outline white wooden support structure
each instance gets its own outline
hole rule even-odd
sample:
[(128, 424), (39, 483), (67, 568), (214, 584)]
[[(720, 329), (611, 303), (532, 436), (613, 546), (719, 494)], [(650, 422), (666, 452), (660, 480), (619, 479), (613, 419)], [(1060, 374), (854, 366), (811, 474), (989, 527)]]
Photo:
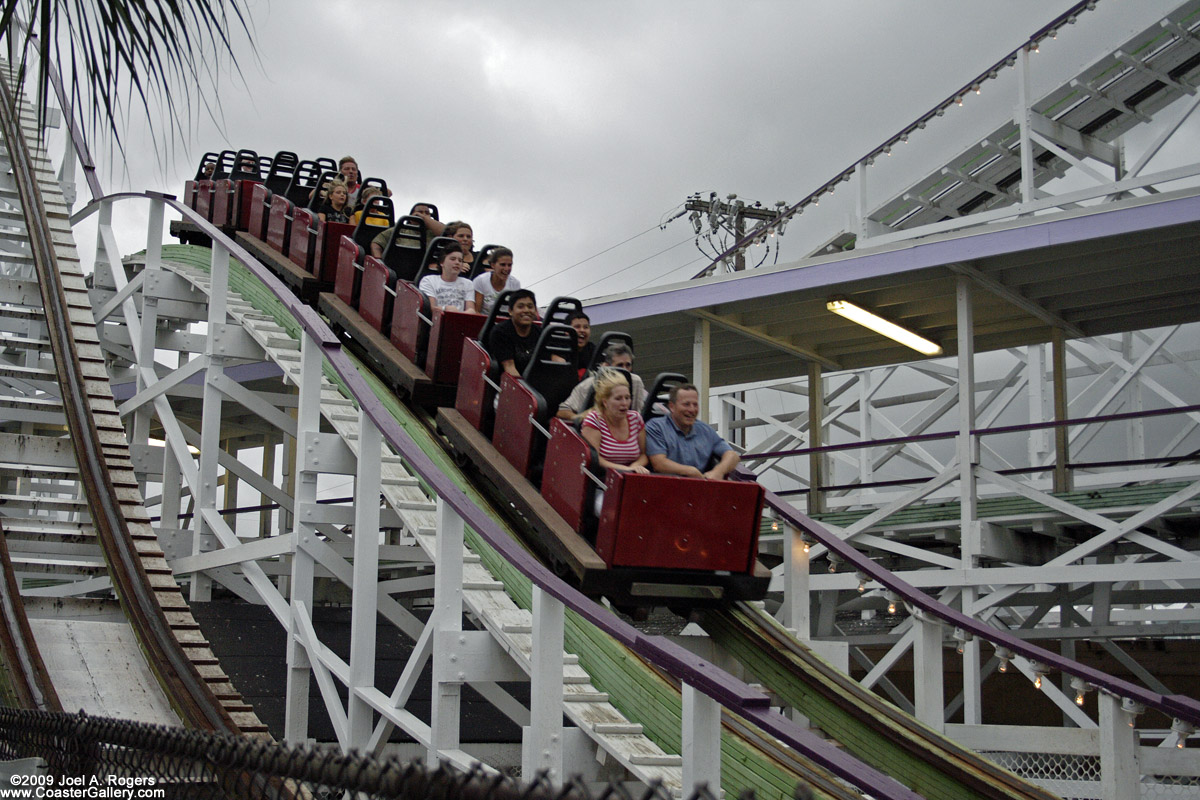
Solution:
[(380, 533), (381, 446), (384, 440), (375, 424), (360, 409), (359, 416), (359, 449), (355, 487), (354, 555), (351, 624), (351, 645), (349, 669), (348, 735), (350, 747), (366, 749), (373, 729), (373, 710), (359, 689), (374, 689), (378, 595), (379, 548), (382, 544)]
[(463, 595), (463, 568), (464, 522), (440, 497), (438, 501), (437, 560), (433, 616), (428, 624), (433, 625), (433, 667), (429, 762), (436, 763), (445, 751), (460, 750), (461, 691), (467, 675), (457, 667), (451, 650), (462, 633)]
[(809, 550), (800, 530), (785, 524), (783, 534), (784, 562), (783, 603), (780, 610), (782, 617), (781, 621), (794, 632), (802, 640), (808, 640), (811, 635), (810, 565)]
[(975, 469), (979, 462), (979, 441), (972, 432), (976, 423), (974, 378), (975, 369), (973, 288), (970, 279), (960, 274), (956, 278), (958, 362), (958, 433), (956, 456), (959, 472), (961, 505), (960, 514), (961, 540), (961, 556), (964, 570), (973, 568), (980, 553), (980, 531), (977, 513), (977, 490)]
[(1141, 773), (1138, 763), (1138, 736), (1133, 724), (1131, 715), (1123, 710), (1121, 699), (1103, 692), (1099, 696), (1099, 747), (1103, 794), (1103, 800), (1121, 800), (1138, 797)]
[[(821, 364), (812, 360), (807, 363), (808, 375), (808, 448), (817, 448), (823, 446), (824, 416), (825, 399)], [(825, 507), (824, 493), (821, 487), (825, 481), (825, 466), (826, 460), (824, 454), (819, 452), (811, 452), (809, 456), (809, 480), (808, 513), (813, 514), (822, 512)]]
[(709, 411), (711, 347), (711, 323), (706, 319), (696, 319), (694, 324), (693, 347), (693, 369), (692, 382), (698, 389), (700, 407), (698, 418), (703, 421), (710, 422)]
[(1036, 198), (1032, 137), (1033, 131), (1032, 112), (1032, 102), (1029, 71), (1029, 47), (1019, 49), (1017, 57), (1018, 85), (1018, 94), (1015, 115), (1020, 131), (1021, 189), (1021, 201), (1023, 205), (1032, 203)]
[(915, 714), (918, 719), (933, 729), (942, 732), (945, 728), (943, 669), (943, 627), (939, 621), (917, 610), (911, 619), (914, 630), (913, 653)]
[(534, 585), (532, 597), (532, 630), (537, 634), (533, 636), (530, 678), (530, 724), (523, 729), (522, 774), (530, 777), (541, 774), (554, 784), (560, 784), (567, 777), (564, 773), (564, 734), (562, 700), (564, 696), (563, 660), (565, 608), (561, 601)]
[(721, 723), (721, 709), (718, 703), (685, 682), (682, 686), (682, 735), (683, 781), (685, 794), (705, 786), (716, 797), (720, 797), (721, 773), (721, 754), (720, 745)]
[(315, 566), (312, 551), (317, 534), (316, 527), (301, 510), (316, 505), (318, 472), (312, 462), (313, 454), (317, 451), (320, 433), (320, 399), (322, 368), (322, 355), (317, 344), (306, 336), (302, 341), (296, 431), (296, 451), (292, 564), (288, 582), (291, 619), (289, 626), (288, 653), (288, 675), (286, 691), (285, 737), (292, 741), (305, 741), (308, 737), (308, 703), (312, 662), (300, 638), (300, 621), (312, 607)]
[[(196, 557), (210, 548), (210, 541), (214, 535), (211, 528), (216, 519), (218, 471), (221, 434), (223, 394), (218, 388), (225, 366), (225, 355), (222, 351), (227, 328), (226, 313), (226, 302), (228, 291), (229, 253), (221, 244), (214, 242), (212, 251), (211, 274), (213, 291), (208, 308), (208, 331), (205, 343), (205, 368), (199, 467), (199, 493), (196, 497), (193, 531), (192, 554)], [(211, 579), (201, 572), (192, 576), (189, 598), (192, 602), (211, 600)]]
[[(147, 236), (146, 263), (143, 272), (143, 287), (141, 339), (139, 353), (153, 361), (157, 326), (158, 299), (154, 291), (145, 289), (147, 281), (151, 283), (157, 280), (161, 271), (161, 261), (164, 215), (164, 202), (157, 198), (151, 201)], [(130, 440), (131, 445), (144, 445), (148, 444), (152, 408), (140, 407), (135, 413)], [(139, 391), (147, 389), (145, 374), (138, 370), (136, 385)], [(141, 490), (145, 493), (144, 482)], [(153, 367), (152, 363), (143, 366)]]

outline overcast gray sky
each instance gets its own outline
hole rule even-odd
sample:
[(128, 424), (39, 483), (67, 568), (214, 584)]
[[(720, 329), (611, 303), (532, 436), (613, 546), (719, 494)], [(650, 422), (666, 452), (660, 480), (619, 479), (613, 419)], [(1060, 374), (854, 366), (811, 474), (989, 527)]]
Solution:
[[(204, 151), (246, 147), (270, 154), (285, 148), (305, 157), (355, 155), (366, 174), (386, 178), (401, 208), (421, 199), (438, 203), (443, 219), (462, 218), (473, 224), (477, 243), (504, 243), (516, 251), (515, 274), (542, 293), (593, 297), (692, 274), (704, 266), (684, 219), (567, 269), (652, 227), (694, 192), (734, 193), (751, 200), (795, 202), (1016, 46), (1072, 3), (1062, 0), (857, 0), (726, 2), (385, 2), (250, 1), (257, 50), (239, 47), (245, 84), (226, 77), (219, 92), (223, 131), (206, 120), (166, 172), (151, 157), (138, 155), (101, 176), (107, 190), (154, 188), (178, 193)], [(906, 169), (919, 169), (988, 127), (1013, 101), (1010, 88), (999, 85), (966, 102), (960, 119), (944, 118), (912, 141)], [(1116, 36), (1133, 3), (1101, 0), (1098, 7), (1041, 50), (1034, 70), (1095, 58), (1094, 39)], [(809, 232), (789, 230), (782, 259), (792, 258), (842, 222), (833, 210)], [(145, 242), (140, 227), (118, 212), (122, 239), (134, 250)], [(126, 134), (131, 154), (151, 152), (137, 128)], [(1138, 7), (1171, 7), (1169, 0), (1139, 0)]]

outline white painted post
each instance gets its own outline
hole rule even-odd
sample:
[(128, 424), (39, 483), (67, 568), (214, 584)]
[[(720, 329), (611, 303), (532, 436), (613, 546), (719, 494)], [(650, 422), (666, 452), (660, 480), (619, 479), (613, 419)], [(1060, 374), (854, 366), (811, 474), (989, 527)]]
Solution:
[(784, 616), (783, 623), (795, 631), (796, 637), (803, 641), (809, 641), (811, 626), (810, 620), (811, 610), (809, 585), (810, 577), (810, 557), (800, 531), (792, 526), (788, 525), (783, 535), (784, 555), (784, 601), (782, 609)]
[(1018, 122), (1020, 133), (1021, 184), (1021, 203), (1026, 204), (1035, 201), (1034, 165), (1032, 139), (1032, 106), (1029, 73), (1029, 50), (1023, 47), (1018, 52), (1017, 60), (1018, 84), (1018, 99), (1014, 119)]
[[(859, 436), (861, 441), (870, 441), (872, 437), (872, 370), (865, 369), (858, 372), (859, 394)], [(861, 448), (857, 453), (859, 464), (859, 479), (862, 484), (872, 483), (874, 479), (873, 460), (873, 451), (869, 448)], [(866, 496), (875, 495), (875, 489), (863, 490)]]
[[(982, 673), (981, 668), (981, 643), (979, 637), (972, 637), (962, 644), (963, 705), (964, 725), (978, 725), (982, 723), (981, 696)], [(974, 616), (977, 591), (974, 587), (962, 587), (962, 610), (965, 615)]]
[(1099, 723), (1102, 800), (1124, 800), (1138, 797), (1140, 777), (1137, 755), (1138, 738), (1135, 729), (1129, 725), (1129, 715), (1122, 710), (1120, 698), (1101, 692), (1099, 696)]
[[(164, 202), (158, 198), (151, 200), (149, 217), (145, 263), (143, 270), (141, 343), (137, 352), (138, 366), (136, 385), (138, 392), (146, 388), (146, 371), (153, 373), (156, 339), (158, 299), (153, 289), (161, 272), (162, 232), (164, 217)], [(131, 444), (145, 446), (148, 442), (151, 417), (151, 408), (146, 404), (134, 411), (133, 430)]]
[[(1029, 423), (1045, 422), (1051, 419), (1046, 372), (1045, 344), (1034, 344), (1026, 348), (1026, 368), (1028, 384)], [(1029, 432), (1028, 449), (1029, 466), (1037, 466), (1047, 462), (1050, 456), (1050, 432), (1046, 430), (1038, 430)], [(1049, 486), (1051, 482), (1034, 475), (1033, 480), (1037, 486)]]
[[(811, 360), (808, 364), (808, 444), (811, 449), (823, 446), (824, 391), (821, 364)], [(809, 453), (809, 480), (808, 511), (810, 515), (825, 511), (824, 495), (820, 488), (826, 481), (825, 457), (823, 453)]]
[(695, 789), (705, 785), (715, 798), (720, 796), (721, 766), (720, 738), (721, 730), (721, 709), (717, 702), (685, 682), (682, 686), (682, 724), (683, 792), (686, 797)]
[(692, 382), (698, 388), (700, 406), (699, 419), (711, 423), (709, 416), (710, 371), (711, 348), (711, 330), (709, 320), (697, 319), (695, 323), (693, 343), (693, 369)]
[(437, 556), (435, 576), (434, 612), (428, 624), (436, 625), (434, 636), (430, 745), (427, 762), (436, 764), (442, 751), (460, 749), (460, 707), (462, 683), (466, 676), (449, 660), (446, 648), (439, 645), (439, 640), (460, 634), (462, 630), (462, 590), (464, 522), (440, 497), (438, 503)]
[(348, 744), (354, 748), (366, 748), (373, 729), (373, 710), (359, 693), (359, 689), (373, 689), (378, 598), (378, 580), (382, 433), (361, 409), (359, 419), (359, 446), (355, 487), (354, 558), (352, 592), (351, 643), (349, 669)]
[(864, 246), (868, 235), (866, 221), (868, 213), (868, 200), (867, 163), (865, 159), (858, 162), (855, 166), (855, 211), (852, 229), (855, 233), (857, 241), (856, 246), (860, 248)]
[(522, 772), (527, 781), (539, 773), (544, 772), (552, 783), (560, 785), (563, 780), (563, 720), (562, 700), (564, 695), (563, 660), (565, 608), (563, 603), (535, 585), (532, 592), (533, 634), (530, 681), (530, 725), (523, 730), (524, 740)]
[(974, 347), (972, 284), (967, 276), (958, 274), (956, 288), (958, 363), (958, 384), (959, 432), (957, 440), (957, 458), (959, 467), (961, 507), (960, 517), (961, 535), (961, 556), (964, 569), (970, 569), (976, 566), (975, 560), (981, 552), (980, 529), (977, 517), (977, 499), (975, 466), (979, 463), (979, 445), (972, 433), (975, 424)]
[(301, 641), (300, 616), (312, 608), (314, 560), (307, 546), (317, 534), (315, 528), (299, 510), (316, 503), (317, 473), (307, 468), (305, 455), (314, 447), (313, 441), (320, 429), (320, 394), (323, 358), (319, 346), (305, 335), (302, 339), (294, 470), (296, 474), (292, 520), (295, 542), (289, 586), (292, 617), (289, 624), (288, 663), (285, 716), (285, 738), (295, 743), (308, 739), (308, 704), (310, 684), (310, 659)]
[(181, 473), (174, 450), (168, 445), (163, 447), (162, 491), (161, 514), (159, 527), (166, 530), (171, 534), (184, 528), (179, 517), (181, 510)]
[[(221, 344), (226, 325), (229, 255), (225, 247), (213, 241), (210, 274), (211, 285), (207, 322), (208, 329), (205, 344), (205, 356), (208, 360), (204, 379), (199, 467), (199, 492), (194, 505), (192, 555), (198, 555), (207, 549), (207, 539), (213, 535), (204, 512), (216, 512), (216, 507), (223, 397), (216, 384), (224, 369), (225, 361)], [(211, 599), (211, 579), (198, 571), (192, 575), (189, 597), (192, 602), (203, 602)], [(115, 263), (113, 270), (119, 269), (121, 265)]]
[(914, 638), (913, 646), (914, 666), (914, 695), (915, 717), (936, 731), (945, 732), (943, 672), (942, 626), (938, 621), (918, 611), (913, 616)]

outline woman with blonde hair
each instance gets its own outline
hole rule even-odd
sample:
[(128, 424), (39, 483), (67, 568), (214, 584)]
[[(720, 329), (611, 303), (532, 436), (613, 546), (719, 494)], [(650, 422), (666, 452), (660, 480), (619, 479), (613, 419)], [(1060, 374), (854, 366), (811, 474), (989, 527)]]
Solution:
[(345, 182), (339, 179), (333, 179), (326, 185), (324, 202), (318, 210), (318, 217), (323, 222), (349, 223), (350, 219), (350, 192)]
[[(582, 422), (581, 436), (598, 452), (600, 464), (603, 468), (648, 475), (644, 425), (641, 415), (630, 409), (631, 399), (630, 389), (626, 377), (616, 370), (601, 369), (596, 377), (594, 406), (585, 416)], [(603, 491), (598, 491), (595, 508), (598, 516), (602, 505)]]

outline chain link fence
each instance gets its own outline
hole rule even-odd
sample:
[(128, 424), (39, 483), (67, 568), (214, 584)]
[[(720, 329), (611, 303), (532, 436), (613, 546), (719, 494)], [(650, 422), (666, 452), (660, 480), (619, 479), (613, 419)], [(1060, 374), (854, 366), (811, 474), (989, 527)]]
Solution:
[[(620, 783), (589, 787), (578, 780), (557, 787), (540, 778), (524, 785), (480, 766), (465, 772), (443, 765), (435, 767), (313, 747), (281, 744), (266, 740), (75, 714), (60, 714), (0, 707), (0, 761), (11, 761), (7, 775), (0, 773), (6, 796), (117, 798), (250, 798), (268, 800), (366, 798), (419, 800), (675, 800), (663, 787), (653, 787), (633, 796)], [(702, 788), (688, 800), (718, 800)], [(812, 797), (804, 787), (796, 789), (796, 800)], [(745, 793), (742, 800), (752, 800), (753, 793)]]
[[(1099, 756), (1014, 752), (982, 752), (984, 756), (1016, 774), (1059, 795), (1066, 800), (1100, 800), (1104, 797)], [(1141, 777), (1139, 797), (1129, 800), (1200, 800), (1200, 778), (1190, 776), (1145, 774)]]

